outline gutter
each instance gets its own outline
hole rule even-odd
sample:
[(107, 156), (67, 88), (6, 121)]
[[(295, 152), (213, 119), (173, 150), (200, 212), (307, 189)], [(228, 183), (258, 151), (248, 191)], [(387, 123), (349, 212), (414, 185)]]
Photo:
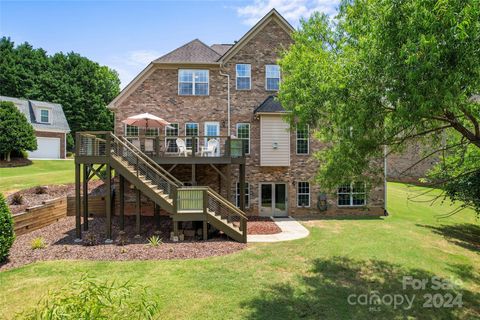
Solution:
[[(231, 109), (230, 90), (230, 75), (221, 71), (218, 73), (222, 76), (228, 77), (227, 78), (227, 122), (227, 136), (230, 137), (231, 135)], [(223, 67), (223, 65), (220, 66)]]

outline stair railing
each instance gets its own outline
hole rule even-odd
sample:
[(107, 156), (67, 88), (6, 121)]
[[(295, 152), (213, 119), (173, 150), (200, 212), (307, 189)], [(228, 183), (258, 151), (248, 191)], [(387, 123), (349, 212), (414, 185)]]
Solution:
[(136, 176), (140, 178), (142, 176), (149, 180), (163, 192), (169, 196), (175, 203), (178, 186), (177, 182), (173, 181), (153, 166), (135, 150), (131, 148), (123, 141), (111, 133), (107, 138), (110, 142), (111, 154), (118, 157), (122, 160), (125, 161), (134, 168)]
[(148, 156), (141, 151), (140, 149), (127, 139), (125, 137), (121, 136), (120, 138), (124, 143), (128, 145), (128, 147), (136, 152), (138, 156), (142, 158), (160, 172), (167, 177), (172, 181), (177, 184), (178, 187), (183, 186), (183, 183), (172, 175), (172, 174), (157, 163)]

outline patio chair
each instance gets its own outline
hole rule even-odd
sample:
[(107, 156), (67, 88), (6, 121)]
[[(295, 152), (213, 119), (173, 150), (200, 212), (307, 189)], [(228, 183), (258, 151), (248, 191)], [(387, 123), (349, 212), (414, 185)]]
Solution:
[(178, 138), (177, 137), (176, 142), (178, 149), (178, 154), (179, 156), (183, 154), (186, 157), (193, 152), (191, 151), (193, 150), (187, 148), (186, 144), (184, 140), (180, 138)]
[(133, 139), (131, 140), (132, 144), (140, 150), (141, 150), (141, 146), (140, 139), (134, 138), (136, 139)]
[(201, 151), (201, 156), (214, 156), (218, 147), (218, 140), (214, 139), (210, 139), (207, 143), (207, 146), (202, 146)]
[(154, 139), (145, 139), (144, 146), (145, 150), (143, 150), (147, 153), (154, 153)]

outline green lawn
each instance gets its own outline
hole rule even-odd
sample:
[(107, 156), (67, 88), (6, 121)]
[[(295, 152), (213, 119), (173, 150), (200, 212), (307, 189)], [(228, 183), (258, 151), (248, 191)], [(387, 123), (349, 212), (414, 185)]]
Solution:
[(7, 192), (31, 187), (39, 185), (59, 184), (70, 183), (74, 183), (74, 161), (70, 160), (34, 160), (32, 165), (23, 167), (9, 168), (0, 168), (0, 192)]
[[(84, 272), (100, 280), (110, 279), (129, 280), (135, 284), (149, 288), (152, 298), (159, 301), (161, 310), (159, 316), (163, 319), (294, 319), (298, 318), (315, 319), (471, 319), (480, 317), (480, 268), (479, 239), (480, 229), (472, 211), (465, 211), (445, 220), (438, 221), (435, 216), (453, 209), (447, 204), (430, 206), (425, 202), (407, 201), (408, 196), (425, 189), (413, 188), (391, 182), (389, 186), (389, 217), (377, 219), (352, 219), (304, 220), (305, 225), (312, 231), (310, 237), (292, 242), (250, 245), (244, 251), (228, 256), (194, 260), (114, 262), (63, 261), (39, 263), (0, 273), (0, 318), (10, 318), (14, 313), (35, 305), (36, 301), (50, 289), (57, 288), (79, 278)], [(406, 309), (409, 304), (369, 306), (348, 303), (348, 299), (370, 294), (375, 291), (382, 297), (389, 294), (415, 296), (411, 309)], [(459, 284), (455, 289), (433, 290), (430, 283), (422, 290), (403, 289), (401, 280), (405, 276), (430, 280), (435, 276)], [(461, 294), (463, 307), (445, 308), (424, 308), (425, 294), (432, 294), (444, 299)], [(428, 195), (415, 200), (428, 200)]]

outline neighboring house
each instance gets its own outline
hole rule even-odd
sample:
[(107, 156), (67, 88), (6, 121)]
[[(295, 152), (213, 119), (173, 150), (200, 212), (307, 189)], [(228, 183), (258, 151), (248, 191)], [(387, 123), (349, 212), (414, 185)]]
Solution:
[(66, 159), (66, 136), (70, 129), (61, 105), (48, 102), (19, 99), (10, 97), (0, 96), (0, 101), (9, 101), (14, 103), (17, 107), (25, 116), (34, 129), (37, 141), (37, 150), (28, 153), (30, 159)]
[[(281, 71), (277, 63), (281, 51), (288, 48), (292, 43), (291, 33), (295, 30), (277, 11), (272, 10), (234, 44), (216, 44), (209, 46), (196, 39), (151, 62), (108, 106), (115, 114), (115, 133), (133, 138), (146, 133), (134, 127), (125, 126), (121, 121), (132, 115), (147, 112), (165, 118), (173, 127), (158, 131), (149, 131), (147, 135), (161, 135), (160, 141), (174, 140), (176, 136), (205, 136), (210, 135), (233, 136), (245, 140), (246, 166), (246, 213), (250, 215), (279, 216), (322, 213), (331, 214), (384, 214), (384, 185), (374, 186), (366, 193), (363, 183), (352, 183), (348, 181), (336, 190), (325, 190), (313, 182), (318, 164), (311, 154), (322, 147), (318, 141), (312, 138), (312, 132), (307, 128), (290, 128), (283, 118), (285, 110), (275, 98), (281, 79)], [(175, 176), (184, 182), (212, 187), (238, 205), (239, 199), (238, 169), (232, 170), (218, 162), (211, 161), (218, 169), (214, 170), (212, 165), (200, 163), (192, 165), (168, 164), (158, 161)], [(220, 171), (223, 176), (232, 176), (231, 185), (226, 185), (216, 172)], [(198, 142), (203, 144), (203, 138), (199, 138)], [(167, 153), (171, 146), (165, 146)]]

